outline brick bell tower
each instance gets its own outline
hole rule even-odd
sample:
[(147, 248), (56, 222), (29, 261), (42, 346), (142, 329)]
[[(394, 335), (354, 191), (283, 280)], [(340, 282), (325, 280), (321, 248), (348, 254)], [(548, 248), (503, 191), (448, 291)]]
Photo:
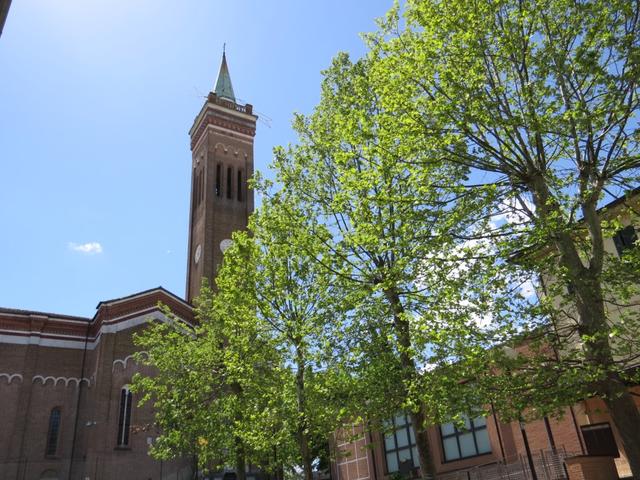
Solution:
[(246, 228), (249, 216), (254, 207), (253, 191), (249, 189), (247, 181), (253, 175), (253, 146), (257, 117), (252, 111), (252, 104), (241, 105), (236, 102), (224, 51), (214, 91), (209, 94), (190, 131), (192, 158), (192, 172), (188, 262), (187, 271), (186, 298), (190, 303), (199, 293), (203, 276), (212, 281), (222, 260), (223, 252), (230, 243), (232, 232)]

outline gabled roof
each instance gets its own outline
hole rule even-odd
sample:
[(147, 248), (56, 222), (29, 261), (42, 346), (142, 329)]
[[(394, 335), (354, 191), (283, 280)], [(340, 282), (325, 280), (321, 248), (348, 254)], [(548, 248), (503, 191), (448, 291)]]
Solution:
[(215, 92), (218, 97), (224, 98), (232, 101), (235, 103), (236, 101), (233, 89), (227, 64), (226, 59), (226, 54), (223, 52), (222, 60), (214, 92)]
[(183, 299), (161, 286), (149, 289), (126, 296), (108, 300), (101, 301), (97, 304), (96, 309), (99, 310), (102, 306), (111, 305), (122, 302), (134, 299), (134, 298), (139, 297), (145, 296), (154, 292), (161, 292), (167, 295), (187, 307), (191, 308), (191, 305)]
[(78, 349), (95, 348), (103, 333), (114, 333), (143, 325), (153, 319), (167, 322), (168, 317), (160, 309), (160, 304), (167, 306), (171, 313), (191, 325), (194, 321), (193, 307), (181, 298), (161, 287), (157, 287), (127, 296), (100, 302), (92, 319), (80, 317), (17, 309), (0, 308), (0, 343), (9, 343), (26, 345), (35, 344), (46, 347), (56, 347)]

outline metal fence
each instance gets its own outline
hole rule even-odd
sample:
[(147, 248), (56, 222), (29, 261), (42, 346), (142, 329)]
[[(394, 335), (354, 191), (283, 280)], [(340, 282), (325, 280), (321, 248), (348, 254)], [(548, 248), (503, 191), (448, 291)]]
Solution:
[(438, 480), (532, 480), (536, 478), (540, 480), (568, 480), (564, 459), (574, 455), (568, 453), (563, 449), (554, 450), (540, 451), (531, 454), (531, 458), (536, 476), (535, 478), (531, 471), (529, 459), (524, 455), (513, 457), (504, 461), (475, 467), (438, 476)]

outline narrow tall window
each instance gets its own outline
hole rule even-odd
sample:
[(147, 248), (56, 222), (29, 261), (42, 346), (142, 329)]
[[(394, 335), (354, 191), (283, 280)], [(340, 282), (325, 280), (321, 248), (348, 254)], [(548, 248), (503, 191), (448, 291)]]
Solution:
[(200, 201), (201, 203), (204, 199), (204, 169), (202, 169), (200, 175)]
[(215, 191), (216, 198), (221, 196), (221, 165), (217, 163), (216, 168)]
[(230, 199), (232, 198), (232, 168), (228, 166), (227, 171), (227, 198)]
[(242, 188), (243, 187), (242, 182), (242, 170), (238, 170), (237, 175), (237, 200), (239, 201), (243, 201)]
[(132, 394), (126, 385), (121, 391), (118, 429), (117, 446), (128, 446), (129, 442), (130, 421), (131, 417), (132, 398)]
[(197, 190), (198, 186), (197, 177), (197, 172), (194, 168), (192, 178), (193, 179), (192, 186), (192, 207), (194, 210), (197, 205)]
[(56, 407), (51, 410), (50, 414), (48, 431), (47, 436), (46, 450), (45, 455), (52, 456), (56, 454), (57, 448), (58, 439), (60, 427), (61, 415), (61, 411), (59, 407)]
[(200, 190), (201, 186), (200, 179), (200, 172), (196, 170), (195, 183), (194, 198), (196, 207), (199, 205), (200, 201)]

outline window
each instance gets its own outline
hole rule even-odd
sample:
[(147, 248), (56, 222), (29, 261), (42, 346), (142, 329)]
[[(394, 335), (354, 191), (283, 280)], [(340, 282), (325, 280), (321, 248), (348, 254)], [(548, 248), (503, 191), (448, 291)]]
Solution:
[(624, 228), (619, 231), (614, 235), (613, 239), (618, 255), (622, 255), (624, 251), (634, 246), (637, 239), (637, 236), (634, 227), (631, 225)]
[(195, 208), (197, 205), (197, 173), (195, 169), (193, 169), (192, 178), (192, 208)]
[(217, 163), (216, 168), (215, 191), (216, 198), (221, 196), (221, 165)]
[(119, 446), (128, 446), (129, 442), (129, 437), (132, 401), (132, 394), (127, 385), (121, 389), (120, 405), (118, 429), (117, 444)]
[(199, 176), (200, 180), (199, 193), (199, 203), (201, 203), (204, 198), (204, 170), (201, 170)]
[(243, 201), (242, 194), (242, 170), (238, 170), (237, 175), (237, 200), (239, 201)]
[(491, 453), (491, 447), (488, 435), (485, 417), (478, 417), (472, 420), (465, 416), (464, 421), (464, 428), (459, 428), (452, 422), (441, 425), (440, 428), (445, 461), (451, 461)]
[(227, 171), (227, 198), (230, 199), (232, 198), (232, 168), (228, 166)]
[(588, 455), (601, 455), (619, 457), (619, 452), (611, 427), (609, 423), (599, 423), (601, 424), (584, 425), (580, 426)]
[(56, 407), (51, 410), (50, 414), (45, 454), (48, 456), (52, 456), (56, 454), (61, 418), (61, 411), (59, 407)]
[(419, 459), (416, 446), (415, 435), (410, 419), (404, 412), (395, 416), (395, 418), (387, 423), (388, 430), (385, 434), (384, 438), (384, 442), (387, 471), (389, 473), (398, 472), (407, 474), (410, 469), (419, 467)]

